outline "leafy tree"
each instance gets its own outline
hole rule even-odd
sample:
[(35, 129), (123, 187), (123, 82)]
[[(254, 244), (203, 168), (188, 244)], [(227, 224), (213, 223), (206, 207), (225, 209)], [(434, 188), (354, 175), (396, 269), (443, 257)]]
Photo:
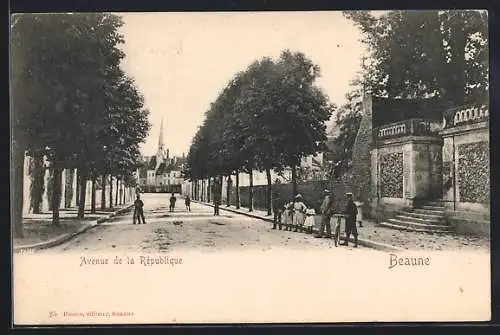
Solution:
[(365, 11), (345, 12), (345, 16), (353, 21), (364, 34), (363, 42), (368, 46), (371, 54), (371, 61), (366, 77), (368, 86), (373, 94), (381, 96), (409, 98), (441, 97), (450, 107), (472, 102), (488, 92), (488, 50), (487, 13), (483, 11), (467, 10), (448, 10), (444, 11), (426, 10), (424, 11), (391, 11), (377, 18)]

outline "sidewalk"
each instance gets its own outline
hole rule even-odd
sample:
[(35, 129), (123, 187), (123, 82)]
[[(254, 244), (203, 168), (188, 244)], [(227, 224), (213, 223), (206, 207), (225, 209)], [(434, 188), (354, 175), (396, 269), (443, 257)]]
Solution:
[[(260, 219), (272, 223), (273, 221), (273, 215), (268, 216), (266, 211), (254, 209), (252, 212), (249, 212), (247, 208), (240, 207), (240, 209), (237, 209), (233, 206), (221, 205), (219, 210), (224, 210), (244, 215), (251, 217)], [(358, 238), (358, 244), (361, 246), (384, 251), (402, 251), (406, 249), (400, 247), (371, 240), (360, 237), (364, 233), (360, 230), (360, 235)], [(213, 204), (194, 200), (191, 201), (193, 202), (213, 207)], [(314, 233), (317, 233), (319, 227), (316, 225), (313, 229)], [(345, 235), (341, 235), (340, 239), (342, 242), (345, 238)], [(349, 240), (349, 242), (354, 242), (353, 236)]]
[(60, 209), (60, 226), (53, 226), (51, 223), (53, 213), (49, 212), (38, 214), (28, 214), (23, 217), (24, 233), (26, 235), (22, 238), (13, 238), (13, 252), (25, 252), (49, 248), (66, 242), (74, 237), (83, 233), (105, 221), (113, 217), (126, 211), (133, 206), (133, 204), (117, 205), (112, 209), (96, 209), (96, 213), (91, 214), (89, 209), (85, 209), (85, 216), (82, 220), (77, 218), (78, 209), (76, 207), (63, 209)]

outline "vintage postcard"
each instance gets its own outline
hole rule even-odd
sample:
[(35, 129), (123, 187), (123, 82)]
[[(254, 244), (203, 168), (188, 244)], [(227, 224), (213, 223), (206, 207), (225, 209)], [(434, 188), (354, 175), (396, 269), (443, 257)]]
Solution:
[(293, 323), (469, 321), (487, 321), (491, 319), (488, 12), (477, 10), (386, 11), (90, 13), (21, 14), (11, 15), (11, 178), (13, 262), (13, 325), (31, 325)]

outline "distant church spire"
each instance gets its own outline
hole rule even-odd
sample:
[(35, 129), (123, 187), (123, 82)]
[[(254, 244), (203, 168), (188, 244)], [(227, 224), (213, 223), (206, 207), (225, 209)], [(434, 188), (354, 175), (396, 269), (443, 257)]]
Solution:
[(161, 121), (160, 130), (158, 144), (158, 153), (163, 153), (164, 149), (163, 134), (163, 118), (162, 116)]

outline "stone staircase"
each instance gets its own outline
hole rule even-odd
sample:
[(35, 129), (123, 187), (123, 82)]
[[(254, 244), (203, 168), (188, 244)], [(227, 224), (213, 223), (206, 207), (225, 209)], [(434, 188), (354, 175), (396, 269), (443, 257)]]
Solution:
[(452, 228), (446, 223), (445, 218), (443, 201), (437, 200), (436, 201), (430, 202), (418, 207), (404, 211), (392, 218), (379, 224), (380, 226), (394, 229), (430, 233), (452, 233)]

